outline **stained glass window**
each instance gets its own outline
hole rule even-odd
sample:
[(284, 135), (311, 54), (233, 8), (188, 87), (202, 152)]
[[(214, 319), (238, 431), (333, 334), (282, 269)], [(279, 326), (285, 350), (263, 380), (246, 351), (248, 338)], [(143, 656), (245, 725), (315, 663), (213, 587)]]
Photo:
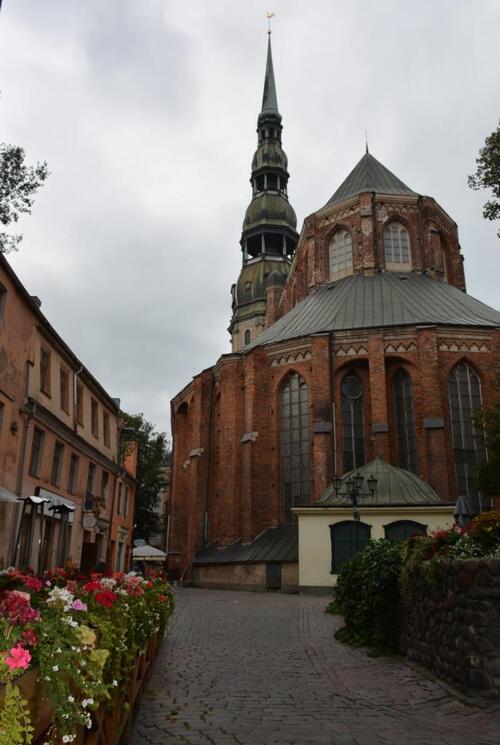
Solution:
[(344, 471), (349, 471), (364, 465), (364, 425), (363, 402), (363, 383), (356, 373), (348, 373), (343, 380), (341, 388), (344, 459)]
[(401, 369), (396, 374), (394, 378), (394, 391), (398, 457), (398, 463), (400, 467), (417, 474), (418, 468), (415, 423), (413, 397), (412, 382), (410, 377), (407, 372)]
[(397, 222), (392, 222), (384, 229), (384, 251), (386, 268), (391, 268), (399, 270), (411, 269), (411, 260), (409, 236), (408, 232), (402, 224)]
[(334, 235), (330, 243), (329, 253), (330, 263), (330, 280), (333, 281), (349, 275), (353, 273), (353, 263), (352, 240), (351, 234), (345, 230), (338, 230)]
[(306, 504), (310, 502), (309, 440), (308, 399), (308, 387), (304, 380), (296, 373), (292, 373), (286, 380), (281, 391), (281, 447), (282, 481), (285, 523), (295, 522), (292, 507), (298, 504)]
[(467, 363), (461, 362), (452, 369), (448, 379), (453, 448), (456, 474), (459, 495), (471, 496), (473, 509), (479, 512), (479, 494), (474, 482), (474, 473), (476, 465), (486, 460), (486, 451), (482, 434), (476, 430), (472, 417), (473, 412), (481, 407), (481, 385), (478, 376)]

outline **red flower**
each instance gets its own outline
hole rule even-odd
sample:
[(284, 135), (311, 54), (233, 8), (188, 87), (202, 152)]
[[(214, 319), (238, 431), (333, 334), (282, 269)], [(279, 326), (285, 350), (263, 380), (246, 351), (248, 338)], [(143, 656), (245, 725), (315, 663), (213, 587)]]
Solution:
[(167, 598), (165, 595), (161, 594), (158, 595), (160, 602), (164, 602), (168, 599)]
[(88, 582), (83, 586), (83, 590), (87, 592), (91, 592), (93, 591), (100, 590), (101, 586), (99, 582), (95, 580), (93, 580)]
[(29, 627), (22, 632), (21, 637), (28, 645), (32, 646), (36, 646), (38, 642), (37, 636), (35, 631), (33, 628)]
[(9, 624), (14, 625), (19, 624), (24, 625), (34, 620), (39, 620), (40, 615), (30, 604), (30, 594), (15, 590), (13, 591), (5, 591), (3, 599), (0, 605), (0, 614), (8, 617)]
[(95, 597), (96, 602), (105, 607), (112, 608), (117, 599), (117, 595), (111, 591), (107, 590), (102, 591), (97, 593)]
[(27, 576), (24, 581), (25, 586), (29, 589), (34, 590), (32, 591), (37, 592), (41, 590), (44, 584), (37, 578), (33, 576)]

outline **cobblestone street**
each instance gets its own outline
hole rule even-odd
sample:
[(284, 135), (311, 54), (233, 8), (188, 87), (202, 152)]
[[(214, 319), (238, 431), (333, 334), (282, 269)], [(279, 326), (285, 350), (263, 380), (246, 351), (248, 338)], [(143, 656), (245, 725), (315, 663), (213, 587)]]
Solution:
[(498, 745), (500, 741), (500, 714), (498, 709), (481, 709), (465, 705), (442, 687), (415, 672), (396, 658), (369, 658), (364, 653), (336, 642), (332, 636), (339, 620), (323, 613), (328, 598), (264, 593), (229, 592), (183, 589), (177, 595), (177, 608), (158, 658), (136, 722), (131, 745)]

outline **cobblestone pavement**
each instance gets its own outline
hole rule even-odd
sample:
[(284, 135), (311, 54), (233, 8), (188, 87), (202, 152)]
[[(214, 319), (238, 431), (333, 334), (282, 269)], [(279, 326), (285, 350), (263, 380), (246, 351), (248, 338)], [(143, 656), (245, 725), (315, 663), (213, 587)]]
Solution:
[(468, 707), (442, 687), (409, 668), (399, 658), (369, 658), (361, 651), (347, 647), (335, 641), (332, 635), (340, 620), (322, 613), (328, 599), (323, 597), (182, 589), (177, 595), (177, 606), (138, 714), (131, 745), (500, 745), (500, 710)]

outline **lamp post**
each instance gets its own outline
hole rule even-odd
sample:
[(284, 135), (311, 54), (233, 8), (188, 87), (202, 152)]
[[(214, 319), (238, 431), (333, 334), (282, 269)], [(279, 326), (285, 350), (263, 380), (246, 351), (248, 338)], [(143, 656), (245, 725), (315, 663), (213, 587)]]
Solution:
[(333, 479), (333, 488), (336, 496), (347, 496), (351, 501), (353, 509), (353, 516), (355, 521), (360, 521), (360, 517), (358, 509), (358, 499), (360, 496), (373, 498), (375, 494), (377, 485), (377, 479), (372, 475), (365, 481), (370, 492), (362, 492), (363, 484), (365, 480), (359, 471), (351, 476), (344, 482), (345, 488), (345, 492), (341, 492), (342, 480), (341, 476), (335, 475)]

